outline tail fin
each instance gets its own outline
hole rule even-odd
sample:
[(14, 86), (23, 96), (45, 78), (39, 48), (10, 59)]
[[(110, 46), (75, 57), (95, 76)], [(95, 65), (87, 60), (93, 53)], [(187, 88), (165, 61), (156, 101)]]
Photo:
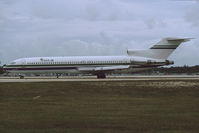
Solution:
[(153, 46), (148, 50), (127, 50), (127, 54), (130, 56), (135, 56), (151, 58), (160, 59), (167, 59), (170, 55), (181, 43), (189, 41), (192, 38), (165, 38), (163, 39), (159, 42)]

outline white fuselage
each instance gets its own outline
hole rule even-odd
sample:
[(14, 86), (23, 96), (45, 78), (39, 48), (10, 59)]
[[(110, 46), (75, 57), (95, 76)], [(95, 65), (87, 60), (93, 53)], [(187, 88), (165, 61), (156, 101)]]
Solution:
[(4, 65), (4, 70), (9, 73), (17, 73), (21, 74), (26, 73), (88, 73), (95, 74), (101, 72), (105, 73), (114, 72), (131, 72), (136, 71), (141, 69), (145, 69), (157, 67), (159, 66), (173, 64), (171, 63), (170, 63), (166, 60), (159, 60), (144, 58), (138, 58), (130, 56), (74, 56), (72, 57), (41, 57), (23, 58), (15, 60), (10, 63), (6, 65)]
[(54, 73), (58, 74), (67, 73), (87, 73), (97, 75), (98, 78), (105, 78), (107, 73), (130, 72), (153, 68), (161, 66), (173, 64), (175, 62), (167, 60), (170, 55), (181, 43), (186, 42), (190, 40), (190, 38), (164, 38), (156, 44), (151, 47), (150, 49), (146, 50), (128, 50), (127, 52), (128, 56), (84, 56), (62, 57), (41, 57), (23, 58), (15, 60), (9, 64), (4, 65), (1, 69), (2, 73), (6, 72), (9, 73), (16, 73), (20, 74), (27, 73)]

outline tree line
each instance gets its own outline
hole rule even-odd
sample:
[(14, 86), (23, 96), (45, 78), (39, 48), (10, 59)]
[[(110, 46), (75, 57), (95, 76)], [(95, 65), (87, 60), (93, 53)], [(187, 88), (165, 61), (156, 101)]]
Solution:
[(180, 66), (166, 67), (162, 67), (151, 69), (138, 72), (134, 72), (136, 73), (143, 74), (199, 74), (199, 65), (193, 66), (188, 66), (184, 65), (186, 66)]

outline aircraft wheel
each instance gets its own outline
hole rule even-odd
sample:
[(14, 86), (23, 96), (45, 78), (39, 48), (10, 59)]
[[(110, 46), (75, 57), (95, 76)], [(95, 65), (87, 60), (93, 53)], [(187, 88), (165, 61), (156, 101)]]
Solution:
[(57, 79), (62, 75), (58, 73), (56, 75)]
[(24, 76), (22, 75), (20, 75), (20, 79), (24, 79)]
[(97, 74), (97, 76), (98, 79), (102, 79), (106, 78), (106, 75), (104, 73), (101, 73)]

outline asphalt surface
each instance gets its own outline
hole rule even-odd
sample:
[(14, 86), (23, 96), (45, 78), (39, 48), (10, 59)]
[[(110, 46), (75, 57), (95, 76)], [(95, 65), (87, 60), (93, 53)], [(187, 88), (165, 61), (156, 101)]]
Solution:
[(0, 82), (72, 82), (70, 81), (75, 82), (73, 81), (82, 82), (97, 81), (101, 82), (99, 81), (141, 81), (145, 80), (150, 81), (169, 80), (198, 80), (199, 82), (199, 75), (174, 75), (172, 76), (109, 76), (105, 79), (98, 79), (94, 76), (84, 76), (78, 77), (80, 76), (66, 77), (61, 77), (57, 79), (56, 77), (26, 77), (23, 79), (18, 78), (20, 77), (0, 77)]

